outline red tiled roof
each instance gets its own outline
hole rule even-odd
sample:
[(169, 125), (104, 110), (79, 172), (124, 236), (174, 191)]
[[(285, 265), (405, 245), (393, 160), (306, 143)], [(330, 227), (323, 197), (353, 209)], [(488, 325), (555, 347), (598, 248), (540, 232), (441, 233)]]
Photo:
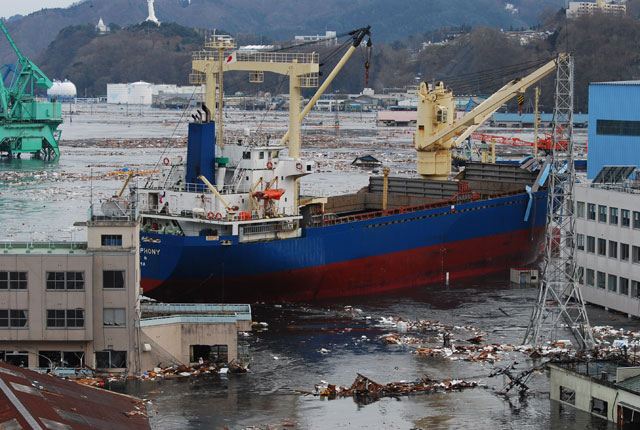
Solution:
[(71, 430), (100, 429), (104, 430), (135, 429), (150, 429), (144, 403), (132, 397), (62, 379), (0, 362), (0, 429), (4, 425), (11, 428), (10, 424), (18, 423), (23, 429), (50, 429)]

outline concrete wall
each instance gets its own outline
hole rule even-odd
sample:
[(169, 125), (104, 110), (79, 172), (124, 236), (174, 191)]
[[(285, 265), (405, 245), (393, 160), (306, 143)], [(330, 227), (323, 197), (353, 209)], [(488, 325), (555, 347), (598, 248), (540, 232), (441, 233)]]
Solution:
[[(143, 371), (170, 365), (174, 363), (189, 365), (190, 361), (190, 345), (228, 345), (228, 361), (236, 360), (238, 356), (237, 351), (237, 336), (238, 328), (235, 323), (198, 324), (186, 323), (157, 325), (142, 328), (141, 339), (141, 362)], [(150, 351), (144, 351), (144, 343), (148, 343), (151, 347)]]
[(558, 401), (564, 404), (570, 404), (560, 401), (560, 385), (575, 391), (575, 403), (572, 407), (591, 413), (591, 401), (593, 397), (607, 402), (607, 419), (617, 423), (616, 398), (617, 389), (593, 382), (591, 378), (585, 375), (574, 373), (554, 365), (550, 365), (550, 399)]

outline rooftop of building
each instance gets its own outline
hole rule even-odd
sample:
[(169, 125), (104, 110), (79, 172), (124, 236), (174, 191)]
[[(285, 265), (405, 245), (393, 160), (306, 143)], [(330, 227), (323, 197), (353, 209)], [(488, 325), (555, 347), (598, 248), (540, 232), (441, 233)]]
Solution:
[(29, 428), (82, 430), (87, 429), (150, 429), (145, 403), (130, 396), (84, 385), (0, 362), (0, 402), (3, 406), (0, 410), (0, 428), (23, 429)]
[(636, 86), (640, 85), (640, 80), (627, 80), (625, 81), (621, 81), (599, 82), (593, 82), (589, 84), (592, 85), (600, 85), (613, 86), (617, 85), (622, 86)]
[(79, 254), (87, 254), (87, 242), (81, 242), (49, 241), (36, 242), (38, 241), (0, 241), (0, 254), (52, 254), (56, 255)]

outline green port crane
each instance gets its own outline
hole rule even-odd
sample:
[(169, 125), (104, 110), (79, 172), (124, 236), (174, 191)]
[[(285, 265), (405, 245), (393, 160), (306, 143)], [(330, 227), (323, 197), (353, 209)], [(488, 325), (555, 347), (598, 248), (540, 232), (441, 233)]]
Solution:
[(4, 23), (0, 20), (0, 28), (4, 34), (18, 58), (14, 73), (9, 84), (5, 84), (4, 79), (0, 79), (0, 155), (5, 155), (11, 158), (15, 156), (19, 157), (23, 153), (29, 153), (46, 161), (53, 161), (59, 157), (59, 149), (58, 145), (61, 133), (57, 128), (62, 123), (61, 104), (55, 101), (44, 101), (36, 100), (35, 93), (36, 89), (46, 90), (52, 87), (52, 82), (38, 67), (35, 63), (23, 56), (6, 29)]

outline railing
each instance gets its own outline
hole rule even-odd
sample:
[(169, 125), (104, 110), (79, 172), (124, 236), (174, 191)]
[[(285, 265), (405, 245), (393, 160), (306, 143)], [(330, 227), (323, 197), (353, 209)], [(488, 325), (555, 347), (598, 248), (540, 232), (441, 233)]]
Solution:
[(275, 223), (269, 224), (250, 225), (242, 227), (242, 233), (246, 235), (257, 234), (271, 233), (275, 232), (279, 230), (279, 224)]
[(87, 249), (87, 242), (68, 242), (46, 241), (41, 242), (31, 241), (0, 241), (0, 248), (6, 251), (15, 250), (52, 250), (56, 249), (65, 250), (82, 250)]
[(591, 184), (591, 187), (594, 188), (626, 193), (633, 194), (640, 194), (640, 181), (631, 181), (630, 183), (622, 184)]
[[(319, 53), (298, 53), (276, 52), (259, 52), (253, 53), (238, 51), (236, 51), (236, 62), (253, 62), (276, 63), (302, 63), (306, 64), (311, 63), (319, 63)], [(212, 51), (202, 50), (200, 51), (193, 52), (192, 60), (218, 61), (218, 51)]]

